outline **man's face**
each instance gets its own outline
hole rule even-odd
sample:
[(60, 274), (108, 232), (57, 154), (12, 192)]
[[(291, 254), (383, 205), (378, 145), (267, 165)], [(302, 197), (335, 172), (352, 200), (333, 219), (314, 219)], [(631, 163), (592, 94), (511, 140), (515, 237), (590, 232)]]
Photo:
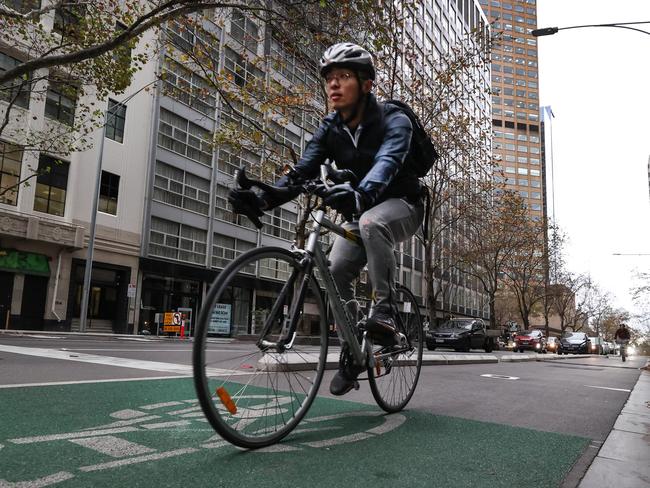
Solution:
[(358, 101), (362, 93), (367, 93), (370, 89), (372, 85), (372, 81), (364, 81), (362, 87), (360, 88), (358, 79), (354, 71), (343, 68), (334, 68), (329, 71), (325, 77), (326, 89), (330, 108), (334, 110), (343, 110), (352, 109)]

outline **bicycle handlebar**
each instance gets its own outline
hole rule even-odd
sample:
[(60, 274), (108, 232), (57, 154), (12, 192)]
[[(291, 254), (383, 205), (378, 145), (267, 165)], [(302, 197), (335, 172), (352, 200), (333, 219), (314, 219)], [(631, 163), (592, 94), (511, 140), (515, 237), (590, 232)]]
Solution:
[[(281, 187), (271, 185), (258, 180), (252, 179), (247, 176), (244, 167), (235, 171), (235, 182), (238, 187), (245, 190), (250, 190), (255, 186), (277, 200), (286, 201), (288, 197), (295, 195), (297, 186), (300, 194), (314, 194), (322, 198), (330, 191), (340, 185), (348, 183), (354, 187), (358, 185), (358, 180), (355, 174), (351, 170), (345, 169), (339, 170), (335, 169), (330, 165), (321, 165), (324, 169), (322, 178), (316, 178), (297, 184)], [(240, 209), (242, 214), (246, 216), (257, 228), (262, 228), (263, 224), (256, 213), (254, 208), (250, 207)], [(334, 186), (328, 186), (326, 179), (332, 180), (335, 184)]]

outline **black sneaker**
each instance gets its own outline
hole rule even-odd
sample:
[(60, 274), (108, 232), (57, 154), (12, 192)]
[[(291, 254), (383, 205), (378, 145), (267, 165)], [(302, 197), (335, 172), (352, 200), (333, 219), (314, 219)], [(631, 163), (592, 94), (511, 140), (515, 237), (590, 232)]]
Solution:
[(346, 345), (342, 349), (339, 361), (339, 367), (338, 371), (333, 378), (330, 384), (330, 390), (331, 394), (338, 396), (344, 395), (354, 388), (355, 389), (359, 389), (359, 385), (356, 379), (363, 369), (352, 364), (352, 359), (349, 354)]
[(374, 309), (365, 324), (365, 328), (374, 340), (376, 340), (379, 344), (389, 346), (396, 343), (396, 325), (394, 317), (392, 313), (383, 309)]

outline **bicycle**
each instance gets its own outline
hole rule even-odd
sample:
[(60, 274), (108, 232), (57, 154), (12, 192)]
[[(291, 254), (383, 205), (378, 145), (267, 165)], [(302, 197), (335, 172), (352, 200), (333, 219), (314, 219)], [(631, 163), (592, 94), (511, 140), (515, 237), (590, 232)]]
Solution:
[[(328, 316), (332, 316), (348, 347), (345, 357), (352, 366), (365, 371), (373, 397), (384, 411), (391, 413), (400, 411), (408, 404), (415, 390), (421, 370), (424, 337), (417, 301), (407, 287), (397, 286), (398, 315), (396, 341), (386, 345), (372, 339), (363, 327), (365, 317), (359, 315), (354, 301), (344, 303), (328, 268), (327, 257), (318, 241), (324, 229), (362, 246), (361, 237), (332, 222), (327, 216), (324, 208), (318, 207), (312, 214), (313, 224), (303, 247), (262, 247), (249, 250), (228, 264), (210, 287), (198, 318), (193, 353), (194, 382), (200, 405), (208, 421), (221, 437), (238, 446), (246, 448), (261, 448), (279, 441), (291, 432), (306, 415), (316, 396), (326, 368), (329, 333)], [(208, 349), (208, 333), (214, 315), (223, 312), (224, 306), (241, 325), (250, 321), (255, 342), (239, 342), (225, 353)], [(300, 193), (320, 196), (329, 186), (328, 180), (351, 181), (353, 173), (324, 166), (320, 177), (300, 185)], [(282, 190), (248, 178), (242, 168), (236, 175), (236, 182), (243, 190), (255, 187), (276, 194)], [(248, 215), (258, 228), (262, 224), (255, 214)], [(329, 303), (332, 315), (328, 313), (326, 297), (336, 297)], [(250, 295), (245, 292), (246, 286), (258, 290)], [(264, 277), (269, 289), (259, 289)], [(246, 316), (249, 309), (254, 310), (254, 318)]]
[(617, 340), (618, 345), (619, 343), (620, 349), (620, 353), (622, 361), (623, 362), (627, 361), (626, 360), (627, 354), (627, 347), (629, 340)]

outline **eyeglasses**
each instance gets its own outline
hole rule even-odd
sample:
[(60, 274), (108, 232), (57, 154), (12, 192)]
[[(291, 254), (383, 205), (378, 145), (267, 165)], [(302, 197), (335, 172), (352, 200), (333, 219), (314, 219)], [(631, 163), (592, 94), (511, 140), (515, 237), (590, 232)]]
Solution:
[(336, 80), (337, 84), (348, 81), (354, 77), (354, 74), (347, 72), (341, 73), (330, 73), (325, 76), (325, 80), (326, 84), (330, 84), (332, 81)]

